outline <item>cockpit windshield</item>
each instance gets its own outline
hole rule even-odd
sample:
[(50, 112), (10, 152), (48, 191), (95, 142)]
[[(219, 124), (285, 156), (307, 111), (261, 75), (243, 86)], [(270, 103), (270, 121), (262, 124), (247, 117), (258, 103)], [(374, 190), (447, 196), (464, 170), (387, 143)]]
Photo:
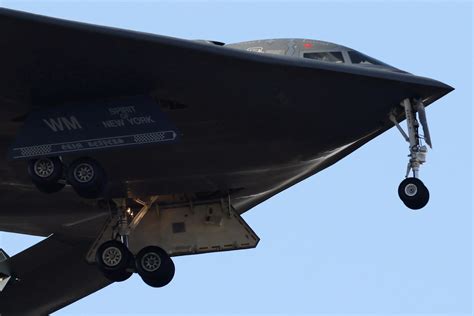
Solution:
[(308, 52), (303, 54), (303, 57), (306, 58), (322, 61), (329, 62), (340, 63), (344, 63), (342, 52)]
[(348, 54), (353, 64), (359, 64), (372, 65), (387, 66), (389, 66), (375, 59), (363, 54), (356, 51), (348, 51)]

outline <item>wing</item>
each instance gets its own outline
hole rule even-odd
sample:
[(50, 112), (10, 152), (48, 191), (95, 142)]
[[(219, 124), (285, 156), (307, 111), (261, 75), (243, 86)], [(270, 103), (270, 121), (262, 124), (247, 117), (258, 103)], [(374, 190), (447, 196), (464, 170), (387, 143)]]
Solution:
[[(231, 125), (235, 115), (246, 116), (249, 109), (267, 114), (267, 105), (300, 107), (310, 100), (314, 104), (353, 104), (355, 97), (359, 103), (378, 105), (381, 100), (390, 105), (396, 104), (404, 97), (421, 97), (427, 105), (450, 91), (450, 87), (436, 81), (407, 74), (272, 55), (266, 55), (198, 42), (61, 20), (4, 9), (0, 10), (0, 151), (5, 153), (0, 158), (0, 219), (7, 218), (0, 225), (1, 230), (29, 232), (45, 235), (61, 228), (61, 236), (77, 236), (78, 241), (53, 236), (8, 260), (15, 276), (20, 281), (9, 283), (0, 296), (0, 308), (2, 313), (34, 315), (52, 312), (109, 284), (97, 269), (84, 261), (90, 238), (79, 225), (86, 220), (96, 220), (95, 215), (68, 191), (58, 197), (45, 197), (35, 192), (21, 171), (15, 170), (4, 159), (7, 147), (13, 140), (23, 118), (34, 108), (56, 105), (71, 101), (91, 100), (110, 97), (150, 94), (161, 99), (188, 106), (188, 125), (182, 124), (182, 132), (192, 138), (197, 128), (192, 122), (216, 121)], [(271, 191), (241, 205), (240, 213), (288, 186), (320, 169), (302, 170), (300, 174)], [(49, 216), (53, 222), (45, 224), (42, 211), (63, 216)], [(20, 225), (25, 217), (39, 219), (29, 224)], [(77, 210), (85, 213), (79, 219), (69, 218)]]
[[(401, 99), (407, 97), (420, 97), (426, 106), (453, 89), (438, 81), (406, 74), (341, 64), (336, 64), (275, 55), (254, 53), (211, 44), (62, 20), (4, 9), (0, 9), (0, 106), (0, 151), (6, 152), (13, 139), (22, 119), (32, 108), (59, 104), (69, 101), (91, 100), (101, 98), (140, 94), (151, 94), (163, 100), (168, 100), (187, 107), (186, 113), (173, 116), (190, 142), (199, 136), (195, 129), (202, 122), (220, 122), (229, 126), (235, 123), (234, 117), (244, 121), (248, 113), (268, 112), (268, 104), (285, 107), (291, 105), (295, 110), (308, 104), (324, 104), (328, 107), (344, 104), (353, 105), (366, 104), (385, 112), (385, 107), (380, 106), (382, 99), (385, 106), (398, 104)], [(18, 178), (18, 174), (11, 171), (4, 161), (0, 161), (1, 178), (12, 183)], [(294, 181), (309, 175), (306, 173)]]
[(84, 259), (90, 243), (89, 241), (67, 241), (55, 236), (51, 236), (43, 241), (7, 260), (14, 276), (12, 277), (19, 279), (14, 281), (12, 278), (0, 295), (0, 315), (42, 315), (51, 313), (88, 295), (110, 284), (110, 283), (94, 265), (87, 264)]
[[(309, 79), (317, 77), (325, 78), (326, 84), (334, 84), (337, 89), (355, 75), (360, 78), (351, 81), (352, 89), (359, 89), (374, 79), (381, 79), (378, 85), (384, 85), (384, 81), (402, 81), (394, 90), (402, 89), (426, 97), (442, 94), (437, 88), (448, 86), (432, 80), (415, 76), (350, 66), (313, 61), (290, 57), (255, 53), (204, 43), (56, 19), (0, 8), (0, 70), (0, 97), (16, 112), (23, 106), (36, 106), (57, 104), (69, 100), (91, 99), (110, 96), (131, 95), (147, 92), (154, 92), (162, 98), (200, 106), (211, 105), (219, 109), (225, 99), (226, 105), (259, 104), (275, 101), (281, 89), (288, 97), (294, 92), (307, 102), (309, 95), (301, 95), (301, 91), (307, 85), (308, 93), (314, 90), (314, 84), (322, 84)], [(384, 96), (386, 100), (388, 92), (384, 89)]]

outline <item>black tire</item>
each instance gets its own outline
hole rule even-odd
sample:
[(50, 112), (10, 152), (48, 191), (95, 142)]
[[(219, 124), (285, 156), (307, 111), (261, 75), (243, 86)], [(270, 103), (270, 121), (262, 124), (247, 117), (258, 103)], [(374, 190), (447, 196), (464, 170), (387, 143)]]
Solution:
[(63, 167), (62, 163), (58, 157), (46, 157), (42, 158), (34, 159), (28, 161), (28, 172), (33, 182), (38, 185), (44, 184), (48, 185), (53, 183), (57, 183), (58, 180), (60, 180), (63, 174)]
[(414, 210), (417, 210), (422, 208), (426, 206), (429, 200), (430, 194), (429, 196), (429, 191), (426, 186), (423, 186), (421, 189), (420, 195), (418, 199), (410, 201), (408, 201), (404, 204), (408, 207)]
[(55, 183), (37, 183), (33, 181), (33, 182), (39, 191), (49, 194), (57, 192), (61, 190), (65, 187), (65, 183), (53, 182)]
[(94, 199), (101, 196), (105, 188), (107, 180), (105, 172), (98, 162), (90, 158), (81, 158), (76, 160), (68, 167), (67, 174), (67, 179), (78, 195), (85, 198)]
[(162, 287), (170, 283), (174, 276), (175, 272), (175, 267), (173, 261), (163, 249), (155, 246), (149, 246), (142, 249), (137, 255), (135, 259), (135, 264), (136, 270), (146, 284), (153, 287)]
[(119, 275), (124, 274), (129, 267), (132, 260), (133, 256), (127, 247), (122, 243), (118, 241), (114, 240), (109, 241), (105, 242), (97, 249), (96, 256), (96, 260), (98, 267), (104, 274), (109, 279), (114, 276), (118, 277)]
[(415, 210), (421, 209), (428, 203), (429, 199), (429, 191), (422, 181), (417, 178), (410, 177), (403, 180), (400, 184), (398, 188), (398, 194), (403, 203), (409, 208)]
[(133, 272), (125, 270), (121, 271), (103, 271), (104, 276), (111, 281), (116, 282), (122, 282), (130, 278), (133, 274)]
[(143, 282), (152, 287), (156, 288), (160, 288), (165, 286), (169, 284), (172, 280), (174, 276), (174, 263), (173, 265), (173, 272), (164, 277), (156, 278), (158, 277), (145, 277), (141, 276)]

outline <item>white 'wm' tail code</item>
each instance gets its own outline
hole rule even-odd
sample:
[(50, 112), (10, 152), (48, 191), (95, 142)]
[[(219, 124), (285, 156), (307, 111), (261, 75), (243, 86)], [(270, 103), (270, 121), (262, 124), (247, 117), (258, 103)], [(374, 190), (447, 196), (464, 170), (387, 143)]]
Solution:
[(70, 130), (82, 129), (82, 127), (79, 122), (75, 116), (70, 116), (69, 118), (65, 117), (43, 119), (43, 121), (53, 132), (64, 131), (65, 129)]

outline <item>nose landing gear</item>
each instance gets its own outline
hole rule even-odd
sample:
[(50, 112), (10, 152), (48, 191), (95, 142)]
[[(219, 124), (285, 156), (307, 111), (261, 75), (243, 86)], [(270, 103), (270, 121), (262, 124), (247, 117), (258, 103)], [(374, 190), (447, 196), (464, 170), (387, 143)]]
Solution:
[[(413, 106), (409, 99), (405, 99), (400, 103), (404, 109), (407, 123), (408, 135), (403, 131), (396, 119), (394, 114), (390, 114), (390, 119), (395, 125), (405, 139), (409, 144), (410, 155), (405, 178), (400, 184), (398, 188), (398, 193), (401, 200), (408, 208), (416, 210), (424, 207), (429, 202), (429, 191), (419, 178), (419, 170), (421, 165), (426, 161), (427, 148), (423, 143), (423, 139), (432, 149), (432, 144), (427, 122), (424, 105), (421, 100), (416, 101)], [(418, 112), (418, 116), (422, 126), (424, 135), (423, 137), (419, 135), (418, 130), (420, 125), (416, 117), (416, 112)], [(412, 177), (408, 176), (412, 173)]]
[(400, 198), (406, 206), (410, 208), (415, 210), (423, 208), (428, 202), (429, 198), (429, 192), (423, 182), (417, 178), (413, 177), (406, 177), (400, 184), (398, 189), (398, 193)]

